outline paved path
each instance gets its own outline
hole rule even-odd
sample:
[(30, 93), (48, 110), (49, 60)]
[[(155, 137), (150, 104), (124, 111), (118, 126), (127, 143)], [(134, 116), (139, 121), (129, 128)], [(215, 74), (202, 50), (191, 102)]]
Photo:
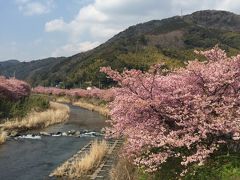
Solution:
[(113, 140), (108, 142), (109, 146), (109, 148), (108, 153), (99, 166), (89, 177), (93, 180), (106, 180), (110, 179), (109, 174), (110, 176), (110, 172), (116, 160), (119, 149), (122, 145), (123, 141), (121, 140)]

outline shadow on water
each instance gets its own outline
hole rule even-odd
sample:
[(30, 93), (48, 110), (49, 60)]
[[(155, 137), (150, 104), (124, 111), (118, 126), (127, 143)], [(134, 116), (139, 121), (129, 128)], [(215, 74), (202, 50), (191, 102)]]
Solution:
[[(50, 172), (63, 162), (69, 158), (85, 145), (90, 142), (94, 138), (86, 137), (63, 137), (65, 136), (58, 137), (46, 136), (42, 136), (41, 139), (17, 139), (19, 140), (12, 139), (8, 141), (4, 144), (0, 146), (0, 179), (7, 180), (40, 180), (47, 179)], [(102, 116), (95, 112), (90, 111), (73, 106), (70, 105), (70, 109), (71, 111), (69, 121), (65, 122), (67, 123), (52, 126), (40, 131), (54, 132), (56, 131), (81, 130), (85, 129), (93, 131), (99, 131), (106, 125), (104, 121), (105, 117)]]

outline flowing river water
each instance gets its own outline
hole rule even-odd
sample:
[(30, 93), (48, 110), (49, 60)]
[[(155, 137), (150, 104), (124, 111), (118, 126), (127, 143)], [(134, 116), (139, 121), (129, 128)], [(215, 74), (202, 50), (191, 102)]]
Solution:
[[(96, 137), (86, 135), (86, 136), (77, 137), (71, 136), (37, 136), (39, 137), (34, 139), (22, 138), (13, 138), (7, 141), (7, 142), (0, 146), (0, 180), (42, 180), (49, 179), (48, 176), (55, 168), (68, 159), (73, 155), (80, 149)], [(106, 126), (105, 117), (102, 116), (95, 112), (89, 111), (75, 106), (69, 105), (70, 109), (70, 116), (68, 121), (64, 123), (51, 126), (45, 129), (40, 129), (42, 130), (27, 132), (30, 133), (36, 134), (43, 131), (47, 133), (67, 132), (71, 130), (78, 131), (91, 131), (100, 132), (101, 129)]]

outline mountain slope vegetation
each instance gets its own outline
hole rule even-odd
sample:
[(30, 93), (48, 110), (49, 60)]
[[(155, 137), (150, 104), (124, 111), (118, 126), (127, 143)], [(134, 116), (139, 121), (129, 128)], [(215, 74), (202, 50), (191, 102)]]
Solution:
[(3, 70), (0, 62), (0, 73), (7, 76), (11, 75), (15, 72), (17, 78), (26, 80), (34, 86), (39, 85), (54, 86), (60, 83), (67, 88), (77, 87), (96, 86), (104, 87), (112, 83), (105, 75), (99, 72), (99, 67), (104, 66), (110, 66), (114, 69), (121, 70), (125, 68), (134, 68), (143, 70), (147, 70), (151, 65), (160, 62), (165, 62), (167, 68), (172, 68), (184, 66), (184, 61), (195, 59), (196, 55), (193, 52), (194, 49), (205, 49), (213, 47), (217, 44), (231, 55), (237, 54), (240, 49), (240, 16), (226, 11), (205, 10), (196, 12), (192, 14), (184, 16), (177, 16), (161, 20), (154, 20), (132, 26), (116, 35), (101, 45), (89, 51), (77, 54), (67, 58), (51, 58), (40, 61), (26, 62), (18, 63)]

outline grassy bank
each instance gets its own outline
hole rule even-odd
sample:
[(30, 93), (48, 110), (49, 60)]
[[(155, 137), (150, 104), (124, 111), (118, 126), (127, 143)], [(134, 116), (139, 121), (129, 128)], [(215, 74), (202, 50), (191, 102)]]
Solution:
[(95, 111), (102, 115), (107, 116), (109, 115), (109, 111), (107, 107), (105, 106), (96, 105), (83, 100), (79, 100), (75, 102), (73, 102), (73, 105), (77, 106), (93, 111)]
[(47, 96), (41, 95), (29, 95), (31, 96), (20, 99), (16, 101), (10, 100), (6, 98), (1, 98), (0, 101), (0, 122), (6, 119), (18, 118), (22, 118), (26, 116), (29, 112), (34, 111), (38, 111), (36, 112), (43, 111), (49, 108), (49, 99)]
[(66, 96), (62, 96), (58, 97), (54, 97), (54, 98), (56, 102), (65, 103), (71, 103), (73, 105), (78, 106), (82, 108), (87, 109), (91, 111), (95, 111), (102, 115), (107, 116), (109, 116), (109, 109), (107, 107), (107, 103), (105, 101), (94, 98), (70, 98)]
[(0, 144), (2, 144), (6, 141), (7, 135), (8, 134), (4, 131), (0, 132)]
[(3, 130), (7, 131), (11, 131), (13, 130), (18, 131), (22, 131), (31, 129), (42, 128), (46, 127), (50, 125), (62, 122), (68, 119), (69, 113), (69, 106), (54, 102), (50, 102), (50, 106), (47, 110), (40, 112), (34, 111), (28, 114), (26, 117), (22, 118), (17, 118), (5, 121), (4, 123), (0, 124), (0, 126)]
[(110, 176), (111, 180), (138, 180), (140, 176), (138, 173), (137, 168), (133, 165), (126, 159), (122, 158), (119, 158), (117, 162), (113, 167), (110, 172)]
[(56, 102), (63, 103), (72, 103), (73, 99), (70, 98), (66, 96), (56, 96), (58, 97), (53, 97), (53, 98)]
[(86, 175), (92, 170), (98, 166), (106, 154), (108, 149), (108, 146), (106, 141), (104, 140), (100, 141), (94, 141), (92, 144), (90, 149), (88, 153), (87, 153), (82, 157), (83, 156), (78, 157), (71, 162), (66, 162), (55, 170), (54, 171), (51, 175), (53, 176), (62, 177), (66, 177), (72, 179), (76, 179), (81, 178)]

